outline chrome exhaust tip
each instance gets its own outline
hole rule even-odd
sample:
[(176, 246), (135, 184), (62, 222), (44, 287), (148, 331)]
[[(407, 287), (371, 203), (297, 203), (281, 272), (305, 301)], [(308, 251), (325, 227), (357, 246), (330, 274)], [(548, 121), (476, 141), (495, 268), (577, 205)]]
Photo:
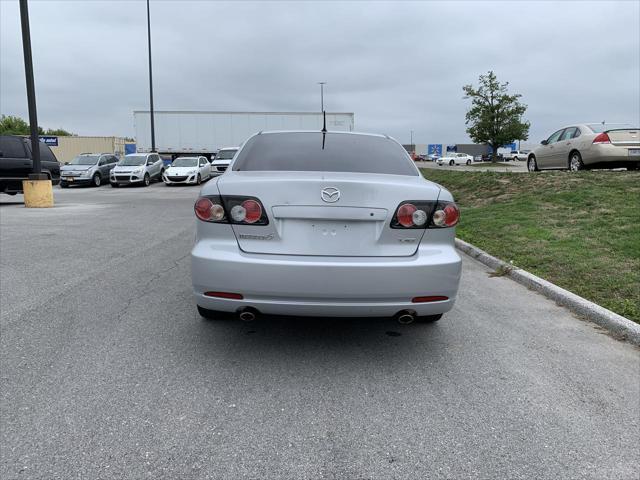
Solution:
[(397, 321), (401, 324), (406, 325), (410, 324), (414, 322), (416, 318), (416, 312), (411, 310), (404, 310), (397, 313), (396, 316)]
[(238, 315), (239, 319), (245, 322), (250, 322), (254, 320), (258, 317), (259, 313), (257, 310), (251, 307), (244, 307), (238, 310)]

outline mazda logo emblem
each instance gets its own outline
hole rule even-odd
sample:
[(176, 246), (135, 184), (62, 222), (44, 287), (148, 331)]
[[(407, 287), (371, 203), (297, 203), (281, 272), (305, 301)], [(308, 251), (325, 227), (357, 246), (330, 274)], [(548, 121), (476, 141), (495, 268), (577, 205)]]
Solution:
[(341, 195), (339, 189), (332, 187), (328, 187), (321, 190), (321, 199), (325, 202), (330, 203), (334, 203), (339, 200)]

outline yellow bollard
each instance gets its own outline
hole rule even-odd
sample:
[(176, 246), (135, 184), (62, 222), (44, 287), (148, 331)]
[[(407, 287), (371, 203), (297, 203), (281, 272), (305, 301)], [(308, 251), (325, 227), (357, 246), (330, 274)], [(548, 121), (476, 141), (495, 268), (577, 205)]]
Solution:
[(46, 208), (53, 207), (54, 203), (52, 183), (51, 180), (23, 180), (22, 184), (23, 186), (25, 208)]

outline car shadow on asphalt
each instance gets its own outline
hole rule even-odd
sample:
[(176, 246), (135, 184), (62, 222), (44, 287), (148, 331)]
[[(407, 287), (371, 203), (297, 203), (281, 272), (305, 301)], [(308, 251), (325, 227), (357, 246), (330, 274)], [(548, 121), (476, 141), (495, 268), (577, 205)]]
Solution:
[(283, 359), (307, 358), (310, 353), (320, 361), (333, 357), (340, 358), (344, 355), (356, 355), (363, 354), (363, 358), (375, 358), (374, 363), (382, 360), (415, 358), (429, 352), (431, 358), (446, 356), (447, 345), (452, 341), (447, 336), (446, 329), (436, 323), (415, 323), (407, 325), (399, 324), (394, 318), (380, 317), (369, 318), (303, 317), (261, 316), (252, 322), (243, 322), (234, 315), (223, 315), (217, 319), (204, 319), (195, 314), (195, 332), (201, 347), (215, 349), (219, 344), (231, 345), (236, 358), (275, 357)]

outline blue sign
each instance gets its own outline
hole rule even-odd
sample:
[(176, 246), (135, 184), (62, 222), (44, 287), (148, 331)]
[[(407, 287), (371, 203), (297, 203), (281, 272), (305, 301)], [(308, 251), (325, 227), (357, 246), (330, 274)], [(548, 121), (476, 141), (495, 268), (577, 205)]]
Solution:
[(136, 144), (134, 143), (125, 143), (125, 155), (127, 154), (131, 154), (136, 153)]
[(40, 135), (39, 140), (48, 146), (58, 146), (58, 137), (56, 136), (41, 136)]
[(428, 151), (428, 155), (436, 155), (440, 157), (442, 156), (442, 144), (430, 144), (429, 143), (427, 153)]
[(446, 150), (448, 152), (457, 152), (457, 145), (447, 145)]

